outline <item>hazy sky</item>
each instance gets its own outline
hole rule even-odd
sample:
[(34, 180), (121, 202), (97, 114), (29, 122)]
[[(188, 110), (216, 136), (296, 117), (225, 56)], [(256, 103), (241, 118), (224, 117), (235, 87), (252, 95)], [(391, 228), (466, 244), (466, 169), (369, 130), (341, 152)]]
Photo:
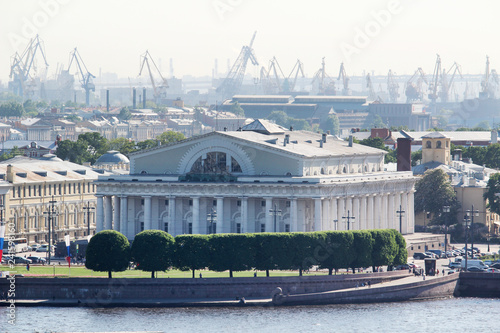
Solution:
[[(440, 0), (370, 0), (348, 1), (326, 0), (165, 0), (161, 1), (139, 0), (0, 0), (0, 80), (5, 83), (8, 79), (11, 55), (23, 51), (30, 37), (38, 33), (45, 43), (45, 50), (49, 65), (49, 76), (53, 75), (59, 63), (67, 68), (70, 51), (76, 46), (93, 75), (103, 72), (116, 72), (121, 77), (137, 77), (139, 70), (140, 55), (148, 49), (156, 61), (161, 58), (164, 75), (169, 75), (169, 58), (173, 59), (175, 75), (179, 77), (186, 75), (211, 75), (215, 58), (219, 58), (219, 72), (225, 72), (228, 57), (233, 62), (244, 44), (248, 44), (253, 32), (258, 31), (253, 47), (260, 65), (266, 65), (274, 55), (287, 75), (298, 58), (304, 63), (306, 75), (312, 76), (320, 66), (322, 57), (326, 57), (327, 70), (331, 76), (336, 76), (342, 60), (349, 75), (360, 75), (364, 69), (385, 75), (390, 68), (399, 74), (413, 73), (419, 66), (432, 75), (436, 54), (440, 54), (445, 68), (449, 68), (455, 61), (461, 65), (464, 73), (484, 73), (486, 55), (490, 55), (491, 67), (500, 69), (500, 1)], [(258, 76), (259, 69), (249, 65), (247, 72)]]

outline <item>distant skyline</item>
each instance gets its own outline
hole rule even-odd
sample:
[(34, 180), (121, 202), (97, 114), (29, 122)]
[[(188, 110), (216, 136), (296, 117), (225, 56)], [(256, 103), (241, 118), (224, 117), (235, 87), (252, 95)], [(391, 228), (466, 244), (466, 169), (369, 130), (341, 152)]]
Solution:
[(11, 56), (16, 52), (22, 52), (31, 37), (38, 33), (45, 44), (49, 78), (54, 77), (57, 68), (67, 68), (70, 52), (77, 47), (90, 72), (97, 76), (101, 73), (117, 73), (119, 77), (138, 77), (140, 56), (148, 49), (156, 62), (161, 58), (163, 76), (170, 77), (169, 61), (172, 57), (175, 75), (210, 76), (214, 67), (214, 59), (218, 59), (219, 74), (226, 72), (228, 58), (233, 64), (243, 45), (248, 45), (254, 31), (258, 31), (253, 47), (260, 66), (247, 65), (247, 73), (258, 77), (261, 65), (267, 67), (270, 59), (275, 55), (287, 76), (298, 58), (303, 62), (306, 75), (310, 77), (321, 67), (321, 59), (325, 57), (328, 74), (334, 78), (338, 75), (340, 63), (344, 63), (348, 75), (353, 76), (372, 71), (377, 75), (386, 75), (389, 69), (398, 74), (412, 74), (420, 66), (428, 75), (432, 75), (437, 53), (441, 56), (443, 68), (449, 69), (455, 61), (461, 65), (464, 74), (483, 74), (485, 69), (486, 55), (490, 57), (490, 67), (500, 70), (500, 47), (498, 41), (500, 2), (490, 0), (477, 2), (458, 0), (431, 1), (387, 0), (334, 1), (318, 0), (305, 1), (287, 0), (204, 0), (166, 1), (108, 0), (104, 1), (48, 0), (0, 0), (0, 79), (4, 85), (9, 81)]

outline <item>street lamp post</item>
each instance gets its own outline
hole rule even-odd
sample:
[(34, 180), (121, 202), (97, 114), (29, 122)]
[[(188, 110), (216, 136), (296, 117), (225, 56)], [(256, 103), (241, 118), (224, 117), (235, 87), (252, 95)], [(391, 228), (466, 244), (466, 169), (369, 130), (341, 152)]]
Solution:
[(467, 210), (466, 213), (468, 214), (466, 215), (471, 217), (471, 227), (470, 225), (471, 233), (471, 252), (473, 258), (474, 252), (474, 216), (479, 216), (479, 212), (478, 210), (474, 210), (474, 206), (473, 204), (471, 210)]
[(54, 200), (54, 196), (52, 196), (52, 200), (50, 201), (49, 202), (50, 206), (48, 211), (44, 212), (44, 214), (48, 216), (48, 229), (49, 227), (48, 236), (48, 263), (50, 266), (51, 260), (51, 254), (52, 244), (51, 240), (52, 228), (53, 215), (57, 213), (55, 206), (56, 201)]
[(347, 213), (348, 213), (346, 217), (341, 217), (346, 220), (343, 222), (347, 223), (347, 230), (350, 230), (350, 223), (354, 223), (354, 221), (351, 222), (350, 220), (354, 220), (355, 218), (354, 216), (350, 216), (350, 212), (348, 209)]
[(448, 213), (450, 213), (450, 206), (443, 206), (443, 213), (445, 213), (444, 219), (445, 217), (445, 247), (444, 245), (445, 252), (445, 256), (447, 259), (447, 245), (448, 241), (447, 239), (448, 227), (448, 223), (447, 219), (448, 217)]
[(403, 208), (402, 207), (400, 204), (399, 210), (395, 212), (398, 214), (399, 220), (399, 230), (402, 235), (402, 218), (404, 215), (405, 211), (401, 209)]
[(333, 222), (335, 226), (335, 231), (339, 230), (338, 229), (338, 219), (334, 219)]
[(269, 209), (270, 214), (273, 216), (274, 216), (274, 232), (277, 232), (277, 217), (280, 216), (281, 216), (282, 210), (278, 209), (276, 203), (274, 206), (274, 209)]
[(209, 234), (215, 233), (213, 232), (216, 230), (213, 230), (214, 222), (217, 218), (217, 212), (212, 208), (210, 212), (210, 213), (207, 214), (208, 219), (210, 223), (209, 226)]
[(467, 272), (468, 264), (468, 250), (467, 246), (468, 236), (468, 224), (469, 218), (467, 214), (464, 215), (465, 229), (465, 269)]
[(87, 236), (90, 236), (90, 212), (95, 209), (94, 207), (90, 207), (90, 202), (88, 201), (86, 208), (84, 205), (83, 209), (87, 211)]

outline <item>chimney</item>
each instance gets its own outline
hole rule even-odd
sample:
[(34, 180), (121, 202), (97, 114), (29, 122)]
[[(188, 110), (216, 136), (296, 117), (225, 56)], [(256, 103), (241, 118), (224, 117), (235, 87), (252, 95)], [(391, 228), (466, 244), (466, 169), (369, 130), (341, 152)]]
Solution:
[(146, 88), (143, 88), (143, 101), (142, 99), (143, 105), (143, 109), (146, 109)]
[(323, 148), (323, 140), (321, 140), (320, 143), (320, 148)]
[(293, 131), (293, 126), (290, 126), (290, 131)]
[(109, 112), (109, 105), (110, 107), (109, 100), (109, 89), (107, 89), (106, 92), (106, 104), (107, 112)]
[(133, 102), (132, 100), (133, 104), (133, 109), (136, 109), (136, 89), (134, 86), (133, 91)]
[(408, 138), (398, 138), (397, 141), (397, 171), (411, 171), (411, 142), (412, 140)]
[(13, 170), (13, 167), (10, 163), (7, 167), (6, 178), (7, 181), (11, 183), (14, 183), (15, 179), (15, 174)]
[(290, 143), (290, 135), (289, 134), (285, 134), (285, 140), (287, 144)]
[(327, 130), (327, 135), (330, 135), (331, 134), (330, 130)]
[(349, 135), (349, 145), (347, 146), (352, 147), (353, 147), (353, 136), (351, 135)]
[(326, 143), (327, 135), (328, 134), (324, 133), (322, 135), (322, 140), (325, 144)]
[(227, 127), (225, 127), (223, 128), (224, 132), (227, 132)]

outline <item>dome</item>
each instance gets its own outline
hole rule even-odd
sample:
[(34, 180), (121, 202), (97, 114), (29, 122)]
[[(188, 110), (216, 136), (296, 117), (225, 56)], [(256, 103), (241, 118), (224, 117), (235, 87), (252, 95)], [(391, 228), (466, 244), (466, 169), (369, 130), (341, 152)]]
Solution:
[(95, 163), (95, 165), (106, 164), (129, 164), (130, 162), (128, 158), (124, 155), (118, 152), (113, 150), (114, 151), (109, 151), (101, 156), (102, 157), (99, 157)]
[(59, 158), (54, 154), (49, 154), (51, 153), (43, 155), (40, 159), (43, 160), (56, 161), (60, 161), (62, 162), (63, 160)]

